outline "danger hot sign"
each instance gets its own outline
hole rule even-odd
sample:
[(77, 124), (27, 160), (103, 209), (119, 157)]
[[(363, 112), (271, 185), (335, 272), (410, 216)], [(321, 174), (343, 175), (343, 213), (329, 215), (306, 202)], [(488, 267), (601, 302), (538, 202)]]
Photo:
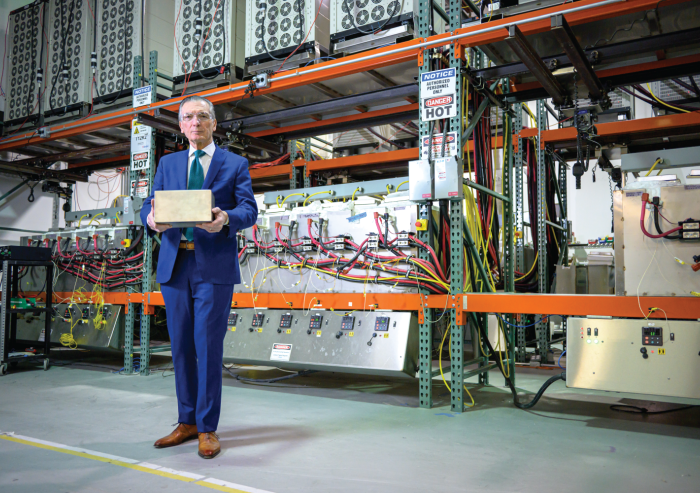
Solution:
[(429, 121), (454, 117), (457, 113), (457, 102), (455, 97), (456, 91), (456, 69), (450, 68), (421, 74), (420, 91), (420, 103), (421, 116), (423, 121)]

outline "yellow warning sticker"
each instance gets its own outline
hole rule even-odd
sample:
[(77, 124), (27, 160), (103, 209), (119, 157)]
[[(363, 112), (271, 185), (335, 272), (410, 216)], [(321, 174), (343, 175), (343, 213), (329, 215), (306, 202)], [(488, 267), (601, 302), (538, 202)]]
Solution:
[(661, 355), (665, 355), (665, 348), (659, 348), (658, 350), (658, 354)]
[(230, 327), (230, 328), (229, 330), (233, 332), (237, 331), (236, 330), (236, 327)]
[(291, 329), (287, 329), (286, 332), (286, 334), (291, 334)]
[(316, 332), (316, 336), (319, 337), (321, 336), (322, 332), (323, 331), (319, 330)]
[(258, 333), (262, 333), (263, 329), (262, 328), (258, 328), (257, 331)]
[(353, 337), (354, 335), (354, 331), (353, 333), (352, 331), (348, 333), (349, 338), (350, 337)]
[(386, 332), (384, 335), (384, 338), (388, 338), (389, 336), (388, 332), (387, 334)]

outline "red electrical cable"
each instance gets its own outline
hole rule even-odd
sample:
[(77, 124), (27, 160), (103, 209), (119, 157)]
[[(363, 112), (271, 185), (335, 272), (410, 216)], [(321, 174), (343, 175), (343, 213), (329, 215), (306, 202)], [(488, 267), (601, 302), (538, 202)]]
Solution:
[(658, 235), (650, 234), (646, 229), (644, 224), (646, 213), (646, 205), (647, 201), (644, 196), (649, 194), (644, 194), (642, 199), (642, 204), (640, 220), (640, 226), (642, 231), (647, 237), (654, 238), (663, 238), (682, 229), (681, 225), (668, 231)]

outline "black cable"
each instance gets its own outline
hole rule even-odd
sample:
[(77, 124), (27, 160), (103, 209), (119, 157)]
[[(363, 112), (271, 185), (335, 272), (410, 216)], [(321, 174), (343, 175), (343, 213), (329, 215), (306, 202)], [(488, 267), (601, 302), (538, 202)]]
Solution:
[[(267, 16), (267, 2), (264, 1), (260, 3), (258, 8), (264, 8), (264, 12), (261, 24), (262, 28), (262, 35), (260, 39), (266, 54), (275, 60), (285, 60), (284, 56), (279, 58), (271, 54), (270, 50), (269, 50), (265, 41), (265, 31), (266, 33), (265, 24), (265, 20)], [(303, 24), (304, 16), (300, 14), (301, 16), (300, 29)], [(303, 39), (303, 31), (302, 33), (302, 41)]]
[[(658, 205), (654, 204), (654, 210), (653, 214), (654, 218), (654, 224), (658, 234), (664, 234), (660, 226), (659, 215)], [(680, 239), (680, 233), (677, 234), (664, 236), (664, 239), (668, 239), (673, 240)]]
[[(226, 49), (226, 19), (225, 12), (226, 0), (218, 0), (221, 5), (221, 21), (223, 41), (222, 49), (223, 49), (221, 68), (224, 64), (224, 60)], [(197, 70), (200, 76), (200, 77), (208, 80), (212, 80), (217, 78), (221, 74), (218, 72), (212, 76), (206, 76), (202, 73), (201, 68)], [(201, 5), (201, 0), (200, 1), (200, 12), (203, 12)], [(231, 66), (235, 66), (235, 64), (231, 63)], [(204, 27), (202, 27), (202, 32), (203, 34)], [(204, 36), (201, 37), (204, 39)], [(212, 60), (213, 63), (213, 57)]]
[[(566, 380), (566, 372), (562, 372), (562, 373), (549, 378), (538, 391), (533, 399), (525, 404), (521, 403), (519, 397), (511, 379), (506, 374), (502, 363), (496, 358), (496, 364), (506, 381), (507, 386), (509, 387), (513, 396), (514, 405), (520, 409), (526, 410), (535, 406), (542, 396), (548, 387), (558, 380)], [(473, 311), (470, 315), (476, 325), (482, 336), (483, 340), (486, 344), (491, 354), (496, 354), (489, 340), (488, 335), (484, 333), (484, 328), (477, 322)]]
[(269, 379), (257, 379), (242, 377), (239, 375), (235, 374), (228, 368), (224, 365), (222, 365), (225, 370), (233, 377), (237, 380), (244, 382), (259, 383), (274, 383), (276, 382), (294, 378), (301, 376), (305, 376), (314, 373), (319, 372), (315, 370), (303, 370), (293, 374), (287, 375), (280, 377)]
[[(36, 58), (33, 54), (35, 48), (32, 44), (32, 49), (29, 54), (31, 55), (32, 61), (30, 72), (33, 76), (30, 82), (30, 85), (28, 93), (31, 96), (27, 98), (27, 104), (26, 113), (28, 117), (31, 113), (32, 109), (32, 97), (36, 82), (37, 69)], [(31, 9), (31, 22), (32, 28), (36, 27), (37, 31), (39, 24), (39, 16), (37, 11), (40, 5), (36, 4)], [(41, 53), (39, 59), (39, 63), (40, 65), (43, 58), (43, 46), (42, 31), (38, 31), (38, 35), (41, 46)], [(41, 86), (39, 86), (37, 94), (37, 103), (40, 99), (41, 93)], [(28, 34), (32, 36), (34, 42), (37, 38), (33, 36), (33, 29), (30, 29)], [(43, 5), (41, 9), (45, 9), (45, 5)]]
[[(64, 23), (63, 7), (66, 6), (66, 0), (61, 0), (61, 4), (59, 5), (61, 32), (62, 37), (61, 46), (61, 51), (60, 64), (57, 68), (56, 74), (53, 80), (52, 87), (49, 97), (49, 103), (52, 113), (54, 110), (52, 98), (53, 97), (57, 81), (65, 64), (67, 30)], [(70, 12), (66, 12), (67, 16), (68, 26), (70, 26), (72, 21), (71, 19), (74, 5), (74, 0), (71, 3)], [(68, 104), (63, 113), (65, 116)]]
[(621, 412), (633, 414), (651, 415), (660, 414), (665, 414), (679, 411), (688, 410), (697, 406), (690, 405), (681, 407), (658, 411), (650, 411), (644, 407), (629, 405), (624, 405), (618, 404), (616, 405), (611, 405), (610, 409), (617, 412)]

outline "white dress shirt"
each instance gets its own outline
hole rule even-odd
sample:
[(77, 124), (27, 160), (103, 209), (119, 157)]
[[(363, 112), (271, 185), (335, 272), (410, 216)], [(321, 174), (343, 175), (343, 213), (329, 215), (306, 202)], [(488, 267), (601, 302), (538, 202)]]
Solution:
[[(203, 149), (202, 150), (206, 153), (199, 158), (201, 165), (203, 169), (203, 176), (205, 180), (211, 163), (216, 147), (213, 141)], [(194, 155), (196, 149), (190, 146), (189, 151), (187, 174), (187, 183), (189, 180), (190, 173), (191, 171), (191, 167), (194, 161), (195, 156)], [(183, 232), (181, 236), (181, 241), (188, 241)]]

